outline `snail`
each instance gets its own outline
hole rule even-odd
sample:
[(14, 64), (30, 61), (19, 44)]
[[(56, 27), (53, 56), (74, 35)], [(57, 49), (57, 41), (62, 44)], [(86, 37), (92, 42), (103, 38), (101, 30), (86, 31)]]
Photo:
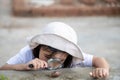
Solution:
[(50, 77), (55, 78), (55, 77), (59, 77), (61, 73), (57, 71), (53, 71), (50, 76)]

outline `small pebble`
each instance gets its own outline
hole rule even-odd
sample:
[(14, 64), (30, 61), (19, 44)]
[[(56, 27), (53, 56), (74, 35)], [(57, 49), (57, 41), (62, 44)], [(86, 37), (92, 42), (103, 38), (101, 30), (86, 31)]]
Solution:
[(60, 76), (60, 72), (56, 71), (52, 72), (50, 76), (53, 78), (58, 77)]

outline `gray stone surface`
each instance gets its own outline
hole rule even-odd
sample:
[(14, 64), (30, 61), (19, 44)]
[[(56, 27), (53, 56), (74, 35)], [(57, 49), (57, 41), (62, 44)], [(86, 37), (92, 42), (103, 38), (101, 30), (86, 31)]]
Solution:
[[(46, 18), (41, 17), (35, 18), (19, 18), (8, 16), (10, 17), (2, 16), (1, 20), (0, 21), (0, 66), (4, 64), (10, 57), (14, 56), (17, 52), (27, 44), (26, 38), (29, 36), (34, 35), (38, 33), (40, 33), (41, 28), (42, 28), (48, 23), (54, 21), (61, 21), (66, 23), (70, 25), (74, 28), (77, 33), (78, 37), (78, 43), (84, 52), (94, 55), (102, 57), (105, 57), (108, 62), (110, 65), (110, 73), (109, 80), (119, 80), (120, 78), (120, 65), (119, 60), (120, 56), (119, 51), (120, 53), (120, 17), (76, 17), (66, 18), (68, 17), (63, 18), (59, 18), (55, 17), (51, 18), (44, 17)], [(4, 74), (11, 78), (15, 78), (10, 80), (34, 80), (43, 80), (53, 80), (50, 78), (46, 77), (47, 71), (42, 71), (44, 72), (38, 71), (31, 71), (33, 72), (25, 71), (0, 71), (0, 74)], [(59, 77), (54, 79), (57, 80), (89, 80), (90, 78), (88, 74), (90, 69), (77, 69), (75, 73), (73, 74), (69, 73), (69, 69), (62, 73), (66, 74), (64, 76), (63, 74)], [(66, 79), (67, 76), (70, 75), (74, 77), (74, 79)], [(37, 77), (32, 77), (35, 76), (31, 73), (37, 74)]]
[(53, 71), (41, 71), (43, 70), (35, 71), (0, 71), (0, 76), (1, 74), (3, 75), (4, 73), (4, 77), (5, 76), (10, 80), (120, 80), (120, 70), (116, 69), (112, 69), (110, 72), (110, 76), (105, 78), (93, 79), (93, 78), (89, 76), (89, 72), (93, 69), (89, 68), (74, 68), (70, 69), (66, 69), (56, 70), (58, 71), (62, 74), (58, 77), (52, 77), (50, 76)]

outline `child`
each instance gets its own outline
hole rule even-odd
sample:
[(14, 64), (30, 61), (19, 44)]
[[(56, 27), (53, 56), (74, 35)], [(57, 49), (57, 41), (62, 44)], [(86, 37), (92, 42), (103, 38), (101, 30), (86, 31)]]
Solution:
[[(43, 29), (41, 34), (38, 34), (30, 38), (29, 39), (29, 45), (28, 45), (21, 50), (20, 52), (10, 59), (8, 60), (6, 64), (1, 67), (0, 66), (0, 70), (34, 70), (43, 69), (48, 67), (48, 65), (47, 61), (52, 58), (58, 59), (60, 60), (62, 65), (63, 65), (62, 68), (66, 68), (79, 67), (77, 66), (84, 67), (95, 67), (95, 68), (91, 73), (90, 71), (90, 76), (99, 78), (99, 77), (103, 78), (108, 76), (109, 74), (109, 66), (105, 59), (103, 58), (98, 57), (88, 54), (84, 53), (80, 48), (77, 43), (77, 36), (74, 30), (68, 25), (64, 23), (60, 22), (51, 22)], [(30, 63), (31, 64), (35, 67), (31, 68), (29, 67)]]

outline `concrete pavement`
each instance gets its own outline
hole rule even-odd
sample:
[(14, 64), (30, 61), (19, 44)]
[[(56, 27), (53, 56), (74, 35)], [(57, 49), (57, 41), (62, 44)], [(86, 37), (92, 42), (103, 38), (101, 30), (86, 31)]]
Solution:
[[(9, 17), (3, 16), (1, 16), (0, 25), (0, 66), (4, 64), (7, 60), (18, 52), (22, 48), (27, 44), (26, 38), (29, 36), (39, 33), (41, 29), (42, 28), (48, 23), (54, 21), (61, 21), (66, 23), (70, 25), (74, 28), (78, 35), (78, 43), (84, 52), (98, 56), (103, 57), (105, 57), (109, 64), (110, 64), (111, 70), (110, 80), (119, 80), (120, 78), (119, 70), (120, 66), (119, 60), (120, 56), (119, 51), (120, 53), (120, 17), (71, 17), (67, 18), (67, 17), (62, 18), (54, 17), (49, 17), (42, 18), (44, 17), (28, 18), (18, 18), (7, 16)], [(0, 71), (0, 73), (3, 73), (7, 75), (8, 76), (10, 75), (14, 76), (15, 74), (19, 78), (20, 76), (16, 74), (13, 70), (11, 75), (11, 71)], [(66, 79), (60, 78), (56, 79), (59, 80), (64, 80)], [(73, 79), (76, 80), (84, 80), (84, 78), (80, 78), (82, 79)], [(29, 75), (29, 73), (23, 72), (24, 73), (28, 75)], [(84, 72), (83, 75), (84, 75), (88, 72)], [(20, 79), (23, 80), (30, 80), (28, 79)], [(24, 76), (24, 74), (22, 75), (20, 71), (21, 76)], [(43, 76), (44, 76), (41, 72), (40, 74)], [(33, 80), (37, 80), (39, 79), (35, 79)], [(75, 74), (78, 76), (80, 75)], [(16, 79), (17, 78), (13, 79), (16, 80)], [(46, 77), (45, 79), (47, 80)], [(84, 77), (86, 76), (82, 76)], [(68, 80), (70, 80), (69, 78)], [(88, 78), (87, 80), (89, 80)], [(66, 72), (67, 74), (67, 71)], [(79, 74), (79, 71), (78, 72)], [(19, 72), (18, 73), (19, 75)]]

